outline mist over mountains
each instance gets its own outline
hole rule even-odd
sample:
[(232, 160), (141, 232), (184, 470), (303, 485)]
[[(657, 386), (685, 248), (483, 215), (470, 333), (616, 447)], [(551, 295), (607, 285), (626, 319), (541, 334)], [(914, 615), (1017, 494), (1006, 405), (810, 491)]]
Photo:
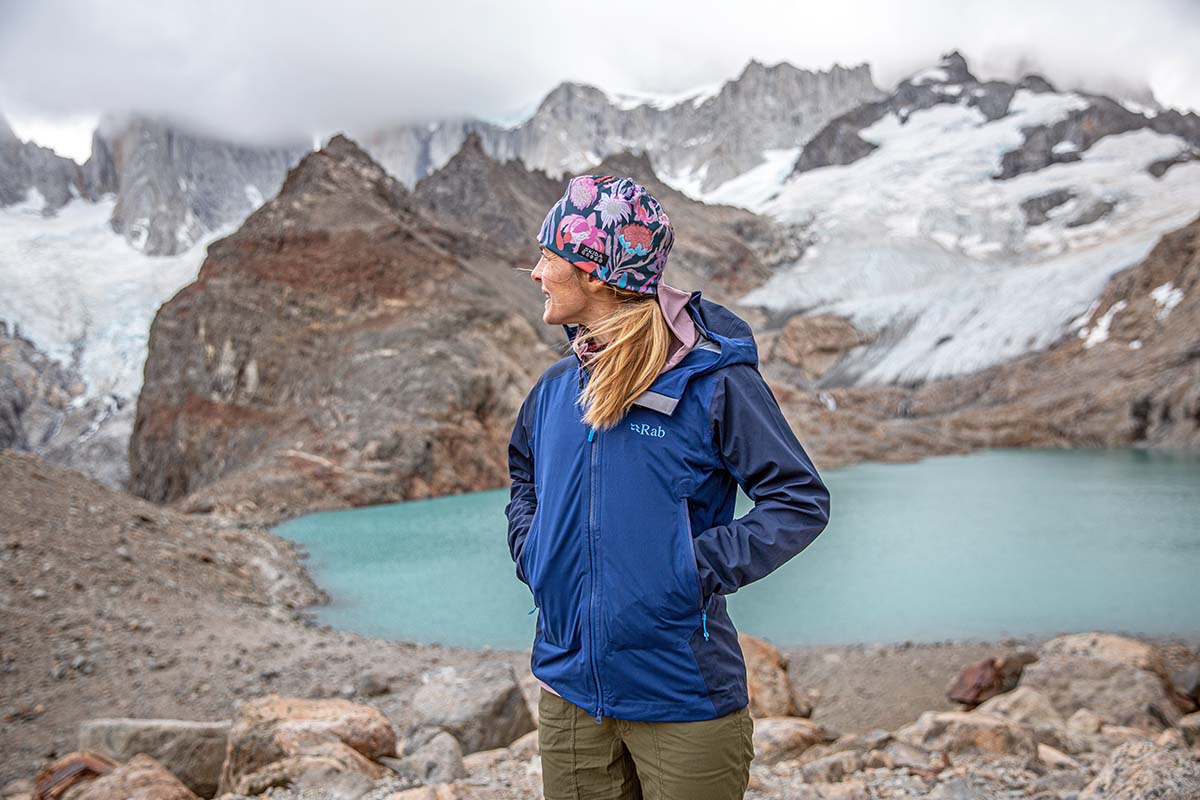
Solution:
[[(411, 198), (403, 201), (456, 236), (475, 236), (500, 265), (520, 266), (537, 219), (565, 175), (593, 170), (626, 170), (662, 196), (680, 223), (681, 243), (672, 260), (672, 282), (735, 304), (772, 343), (777, 335), (792, 354), (768, 367), (777, 381), (824, 396), (839, 387), (912, 386), (979, 373), (1076, 336), (1100, 346), (1114, 324), (1088, 316), (1113, 276), (1140, 263), (1164, 234), (1188, 224), (1200, 206), (1200, 117), (1159, 107), (1153, 100), (1060, 89), (1035, 73), (1013, 81), (979, 80), (961, 55), (953, 51), (886, 90), (875, 84), (868, 64), (815, 71), (751, 61), (729, 81), (668, 95), (617, 93), (578, 83), (559, 84), (528, 116), (505, 126), (475, 118), (350, 132), (355, 160), (370, 156)], [(20, 139), (0, 120), (0, 302), (7, 387), (0, 396), (0, 445), (49, 453), (117, 486), (129, 479), (125, 453), (143, 380), (152, 321), (161, 305), (196, 279), (209, 246), (238, 231), (250, 214), (270, 203), (313, 145), (305, 141), (262, 146), (226, 142), (151, 115), (110, 115), (97, 128), (91, 158), (82, 165)], [(1165, 320), (1183, 288), (1154, 286)], [(531, 315), (537, 300), (515, 290), (506, 303)], [(218, 402), (255, 406), (256, 402), (216, 387)], [(373, 281), (350, 260), (338, 279)], [(228, 344), (239, 360), (258, 348), (252, 339)], [(551, 346), (555, 341), (530, 317), (536, 338)], [(357, 167), (341, 167), (343, 192)], [(288, 303), (253, 313), (288, 314)], [(304, 224), (325, 237), (319, 217)], [(272, 247), (268, 239), (249, 237), (255, 248)], [(215, 371), (227, 345), (216, 341)], [(351, 149), (322, 150), (334, 160)]]

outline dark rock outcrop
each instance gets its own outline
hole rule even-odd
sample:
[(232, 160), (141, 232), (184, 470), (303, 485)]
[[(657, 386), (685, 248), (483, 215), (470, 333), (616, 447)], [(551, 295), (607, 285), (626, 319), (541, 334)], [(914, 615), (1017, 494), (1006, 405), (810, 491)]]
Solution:
[(1021, 202), (1020, 207), (1023, 213), (1026, 225), (1031, 227), (1043, 224), (1049, 219), (1049, 212), (1065, 204), (1075, 196), (1074, 192), (1066, 189), (1057, 189), (1043, 194), (1028, 198)]
[[(1163, 134), (1179, 136), (1193, 148), (1200, 148), (1200, 117), (1193, 112), (1183, 113), (1172, 110), (1149, 117), (1129, 109), (1104, 96), (1081, 93), (1088, 101), (1087, 107), (1069, 112), (1063, 119), (1048, 125), (1032, 126), (1022, 130), (1025, 141), (1017, 148), (1003, 155), (999, 172), (994, 177), (1001, 180), (1042, 169), (1053, 164), (1080, 160), (1083, 152), (1105, 137), (1136, 130), (1147, 129)], [(1191, 158), (1187, 153), (1181, 153), (1169, 161), (1173, 163)], [(1155, 177), (1160, 177), (1166, 170), (1165, 165)], [(1154, 175), (1154, 164), (1147, 167)]]
[(546, 213), (562, 194), (566, 183), (535, 170), (529, 170), (519, 161), (500, 162), (487, 155), (478, 133), (470, 133), (458, 153), (440, 169), (418, 182), (413, 195), (438, 218), (473, 231), (497, 244), (511, 245), (536, 260), (536, 236)]
[(112, 393), (86, 399), (84, 382), (76, 367), (65, 365), (43, 353), (15, 327), (11, 332), (7, 323), (0, 319), (0, 448), (31, 452), (87, 473), (109, 486), (123, 488), (127, 479), (126, 444), (132, 422), (128, 403)]
[(349, 139), (338, 136), (291, 171), (278, 196), (249, 217), (238, 232), (213, 244), (197, 279), (161, 308), (151, 328), (144, 383), (130, 446), (131, 491), (164, 502), (192, 494), (191, 506), (210, 507), (246, 500), (280, 513), (394, 501), (500, 486), (508, 477), (504, 446), (521, 399), (555, 353), (539, 340), (541, 298), (530, 279), (480, 243), (477, 235), (432, 215)]
[(955, 50), (943, 55), (937, 66), (917, 73), (900, 82), (891, 94), (879, 100), (864, 103), (834, 118), (808, 141), (793, 168), (792, 175), (827, 166), (851, 164), (871, 153), (877, 146), (863, 139), (860, 133), (889, 114), (894, 114), (902, 124), (915, 112), (943, 104), (960, 104), (978, 108), (989, 121), (1005, 116), (1015, 90), (1024, 87), (998, 81), (979, 82), (969, 70), (964, 57)]
[(70, 159), (59, 156), (50, 149), (19, 140), (5, 119), (0, 114), (0, 207), (26, 202), (31, 190), (36, 190), (43, 199), (42, 214), (51, 214), (80, 194), (83, 178), (79, 166)]

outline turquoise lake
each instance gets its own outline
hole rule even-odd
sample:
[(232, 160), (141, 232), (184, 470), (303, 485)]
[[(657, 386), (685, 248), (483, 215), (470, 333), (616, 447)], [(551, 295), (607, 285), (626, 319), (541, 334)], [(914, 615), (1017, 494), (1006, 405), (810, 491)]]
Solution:
[[(831, 523), (811, 546), (771, 575), (728, 596), (729, 613), (740, 630), (786, 645), (979, 639), (1097, 629), (1133, 633), (1200, 634), (1200, 452), (1111, 449), (991, 449), (900, 464), (862, 463), (821, 473), (831, 492)], [(332, 604), (312, 609), (319, 620), (335, 627), (380, 637), (477, 647), (528, 649), (535, 633), (530, 590), (518, 580), (507, 548), (506, 489), (309, 515), (277, 525), (276, 533), (303, 544), (314, 579), (333, 597)], [(750, 510), (750, 500), (739, 493), (736, 516)]]

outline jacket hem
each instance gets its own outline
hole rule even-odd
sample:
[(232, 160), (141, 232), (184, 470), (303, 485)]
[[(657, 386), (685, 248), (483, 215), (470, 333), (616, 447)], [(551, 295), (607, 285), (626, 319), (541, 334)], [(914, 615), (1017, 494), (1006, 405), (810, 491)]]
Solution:
[[(681, 722), (710, 720), (724, 716), (748, 705), (748, 697), (745, 691), (732, 690), (709, 696), (709, 710), (681, 706), (677, 703), (631, 702), (606, 702), (604, 717), (632, 721), (657, 722)], [(563, 689), (535, 674), (535, 678), (548, 686), (561, 697), (594, 716), (596, 703), (594, 699), (582, 697), (572, 691)]]

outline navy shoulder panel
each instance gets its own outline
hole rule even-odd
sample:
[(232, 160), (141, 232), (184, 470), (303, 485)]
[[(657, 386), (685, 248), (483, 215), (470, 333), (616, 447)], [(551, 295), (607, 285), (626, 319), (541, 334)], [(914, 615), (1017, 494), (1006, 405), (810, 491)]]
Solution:
[(570, 353), (552, 364), (544, 371), (539, 380), (540, 382), (552, 379), (565, 372), (578, 360), (574, 353)]
[(753, 334), (750, 325), (723, 305), (701, 297), (698, 311), (705, 326), (715, 333), (731, 338), (742, 339), (752, 338)]

